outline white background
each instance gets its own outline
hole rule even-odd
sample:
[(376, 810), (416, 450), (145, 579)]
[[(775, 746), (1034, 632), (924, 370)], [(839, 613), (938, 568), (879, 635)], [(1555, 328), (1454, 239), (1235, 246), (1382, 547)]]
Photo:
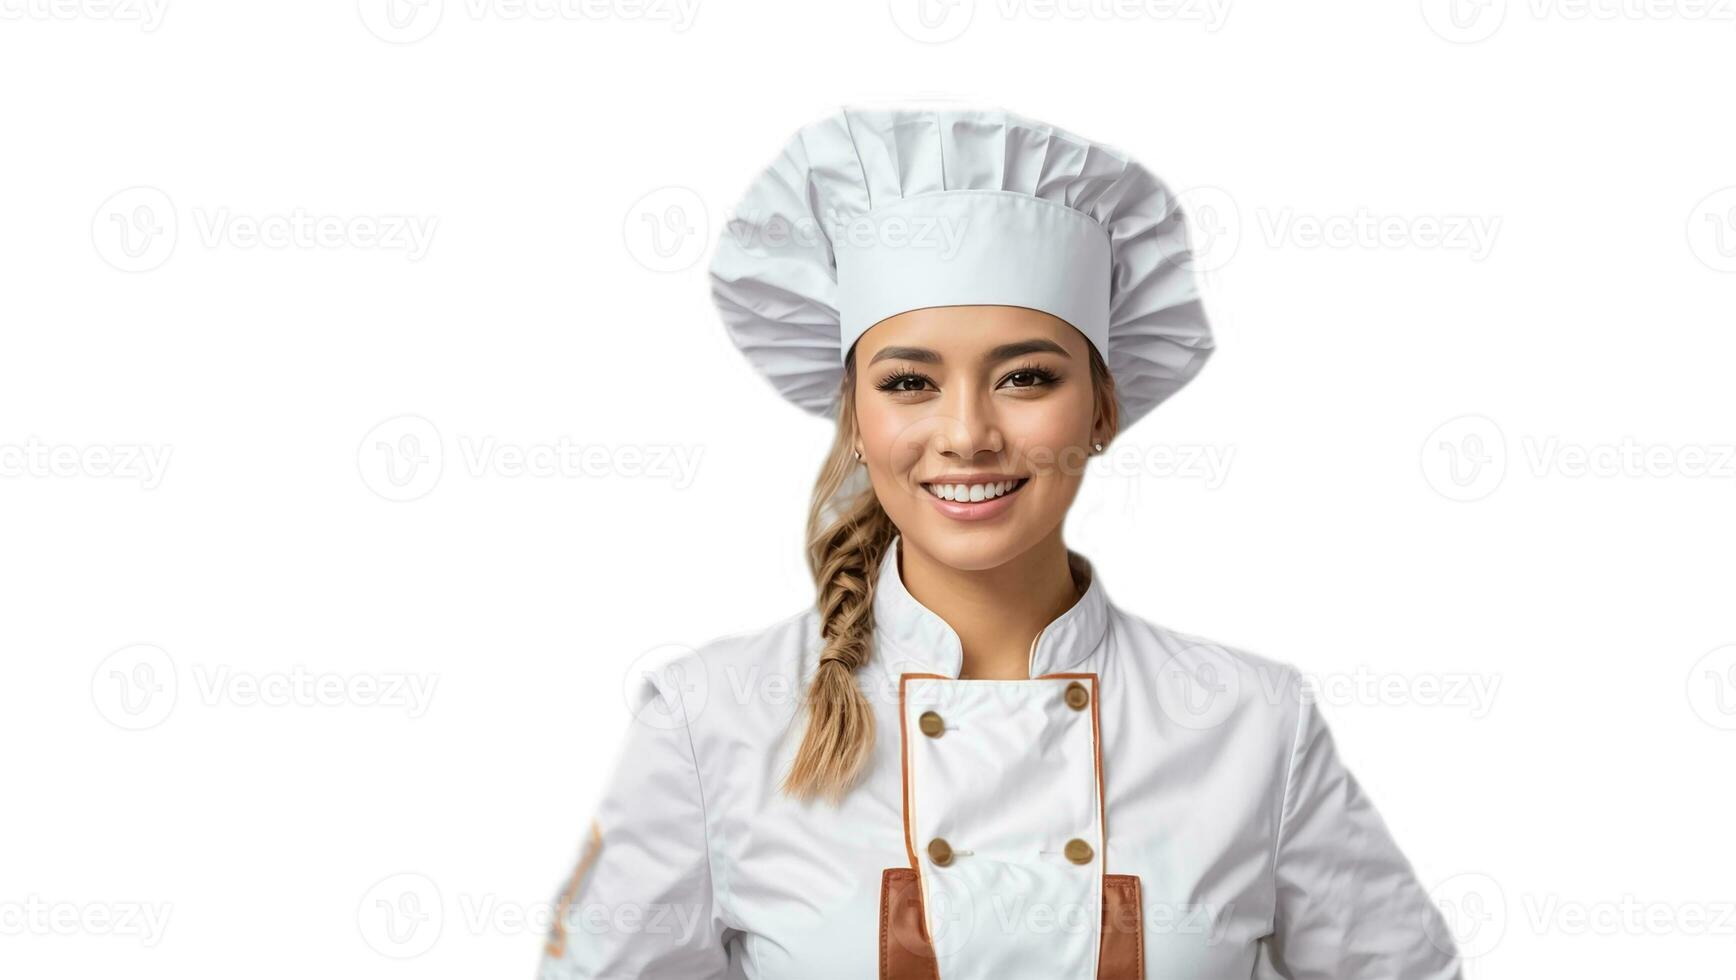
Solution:
[[(1730, 847), (1736, 682), (1732, 287), (1736, 287), (1736, 133), (1727, 123), (1736, 5), (1424, 3), (1061, 6), (1031, 2), (636, 4), (441, 0), (278, 4), (162, 0), (0, 0), (0, 731), (7, 759), (0, 853), (0, 973), (10, 977), (530, 977), (547, 916), (628, 721), (621, 690), (638, 659), (771, 623), (812, 601), (800, 544), (809, 491), (830, 430), (781, 401), (727, 342), (706, 294), (705, 264), (730, 205), (797, 127), (846, 103), (931, 97), (999, 104), (1132, 152), (1189, 201), (1220, 350), (1194, 384), (1118, 440), (1070, 515), (1067, 542), (1095, 560), (1112, 599), (1134, 614), (1298, 665), (1319, 679), (1344, 754), (1458, 928), (1475, 977), (1727, 977), (1736, 958), (1736, 848)], [(565, 445), (577, 465), (519, 469)]]

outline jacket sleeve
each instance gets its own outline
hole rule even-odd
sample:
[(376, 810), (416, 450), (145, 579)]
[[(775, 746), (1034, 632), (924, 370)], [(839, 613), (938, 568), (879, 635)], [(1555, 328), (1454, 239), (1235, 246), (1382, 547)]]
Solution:
[(603, 795), (583, 833), (576, 865), (556, 896), (538, 980), (722, 980), (730, 975), (724, 931), (713, 896), (705, 807), (689, 727), (681, 698), (648, 673), (639, 687), (625, 741)]
[(1337, 753), (1332, 734), (1298, 675), (1289, 686), (1298, 712), (1275, 849), (1275, 906), (1273, 932), (1265, 941), (1256, 980), (1463, 980), (1456, 948), (1442, 918), (1372, 804)]

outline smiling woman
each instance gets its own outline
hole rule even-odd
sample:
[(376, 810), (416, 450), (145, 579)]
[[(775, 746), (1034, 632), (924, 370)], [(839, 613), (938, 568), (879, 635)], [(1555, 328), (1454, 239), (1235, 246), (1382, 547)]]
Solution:
[[(1123, 152), (1003, 110), (849, 109), (802, 129), (747, 193), (712, 262), (713, 295), (732, 340), (788, 400), (836, 424), (807, 518), (815, 604), (762, 630), (720, 638), (644, 678), (626, 746), (558, 902), (559, 916), (543, 958), (543, 978), (987, 980), (1000, 977), (1192, 978), (1196, 980), (1446, 980), (1460, 976), (1454, 942), (1368, 797), (1346, 767), (1296, 668), (1145, 621), (1115, 604), (1091, 560), (1066, 546), (1061, 530), (1092, 455), (1198, 374), (1213, 345), (1195, 284), (1183, 212), (1164, 185)], [(805, 697), (691, 698), (740, 676), (778, 677)]]

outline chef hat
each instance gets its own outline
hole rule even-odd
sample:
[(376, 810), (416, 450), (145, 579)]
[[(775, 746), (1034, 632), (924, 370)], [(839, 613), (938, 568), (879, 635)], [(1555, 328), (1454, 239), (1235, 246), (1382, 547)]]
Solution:
[(749, 189), (727, 224), (711, 263), (712, 296), (732, 341), (785, 398), (815, 415), (833, 415), (845, 358), (858, 336), (886, 317), (917, 308), (970, 304), (1022, 306), (1048, 312), (1080, 330), (1102, 355), (1116, 382), (1122, 427), (1129, 425), (1192, 379), (1214, 347), (1192, 271), (1184, 216), (1171, 192), (1140, 164), (1116, 149), (1000, 108), (846, 108), (800, 129)]

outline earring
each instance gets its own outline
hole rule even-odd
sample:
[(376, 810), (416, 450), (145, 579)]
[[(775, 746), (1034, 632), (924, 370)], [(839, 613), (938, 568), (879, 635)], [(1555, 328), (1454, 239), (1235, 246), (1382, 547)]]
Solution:
[(1105, 446), (1100, 442), (1094, 442), (1093, 445), (1094, 451), (1099, 454), (1103, 452)]
[(861, 462), (863, 458), (862, 454), (860, 450), (856, 450), (854, 453), (855, 458), (857, 462)]

